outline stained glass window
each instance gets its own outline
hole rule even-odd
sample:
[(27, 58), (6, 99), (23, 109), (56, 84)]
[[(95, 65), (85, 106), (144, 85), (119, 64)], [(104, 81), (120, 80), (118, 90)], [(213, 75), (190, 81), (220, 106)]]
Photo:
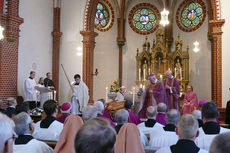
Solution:
[(104, 4), (99, 2), (97, 6), (97, 9), (95, 19), (95, 24), (97, 27), (98, 28), (105, 28), (108, 24), (110, 20), (110, 14), (108, 9)]
[(157, 24), (157, 16), (153, 10), (148, 8), (141, 8), (137, 9), (133, 14), (132, 19), (132, 26), (136, 29), (141, 32), (148, 32), (154, 29), (154, 28)]
[(200, 4), (196, 2), (192, 2), (185, 5), (185, 6), (181, 13), (180, 21), (182, 25), (186, 28), (190, 29), (194, 28), (200, 24), (203, 18), (203, 12), (204, 12), (202, 7), (201, 4)]

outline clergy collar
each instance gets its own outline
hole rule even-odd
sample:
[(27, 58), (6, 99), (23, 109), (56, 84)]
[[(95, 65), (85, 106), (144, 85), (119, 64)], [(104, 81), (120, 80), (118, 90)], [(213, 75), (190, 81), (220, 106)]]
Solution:
[(29, 135), (21, 135), (17, 138), (15, 140), (15, 145), (19, 145), (26, 144), (33, 139), (33, 136), (32, 136), (28, 134)]
[(56, 118), (52, 116), (48, 116), (43, 120), (41, 121), (40, 126), (42, 128), (49, 128), (49, 127), (56, 119)]
[(165, 127), (163, 127), (165, 131), (168, 131), (175, 132), (176, 126), (173, 124), (166, 124)]
[(32, 77), (28, 77), (32, 80), (34, 79)]
[(202, 128), (206, 135), (207, 134), (219, 134), (220, 132), (220, 126), (217, 122), (211, 121), (209, 122), (207, 122), (203, 124)]
[(145, 127), (154, 127), (155, 123), (156, 125), (156, 120), (154, 119), (147, 119), (149, 120), (145, 121)]
[(195, 143), (193, 142), (195, 141), (184, 139), (180, 139), (176, 144), (171, 146), (170, 149), (172, 153), (184, 153), (186, 150), (186, 153), (198, 153), (200, 149), (201, 148), (197, 147)]

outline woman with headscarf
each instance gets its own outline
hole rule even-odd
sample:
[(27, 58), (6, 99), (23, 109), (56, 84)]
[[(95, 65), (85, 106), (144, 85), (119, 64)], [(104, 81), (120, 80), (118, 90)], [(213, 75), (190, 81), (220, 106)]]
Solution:
[(139, 131), (136, 125), (132, 123), (125, 123), (121, 128), (117, 136), (117, 139), (115, 145), (115, 153), (145, 153), (142, 143), (141, 143)]
[(193, 87), (190, 85), (187, 86), (187, 91), (184, 98), (184, 102), (182, 108), (182, 113), (185, 114), (191, 114), (193, 111), (194, 110), (198, 109), (198, 101), (196, 93), (193, 91)]
[(79, 116), (71, 114), (66, 119), (64, 123), (64, 127), (59, 137), (59, 139), (57, 143), (53, 153), (75, 153), (74, 146), (74, 141), (76, 134), (80, 128), (83, 124), (83, 122), (81, 118)]

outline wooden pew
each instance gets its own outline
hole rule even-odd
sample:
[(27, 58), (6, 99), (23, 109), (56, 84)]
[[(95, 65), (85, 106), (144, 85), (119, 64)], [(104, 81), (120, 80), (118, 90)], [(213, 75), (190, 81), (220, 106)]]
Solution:
[(57, 141), (43, 140), (38, 140), (44, 142), (45, 143), (49, 146), (53, 148), (54, 149), (57, 143)]

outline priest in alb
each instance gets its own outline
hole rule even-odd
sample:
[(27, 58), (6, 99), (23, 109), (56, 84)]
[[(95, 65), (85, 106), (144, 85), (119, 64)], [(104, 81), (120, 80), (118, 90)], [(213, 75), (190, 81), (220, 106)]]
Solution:
[(139, 113), (138, 114), (140, 118), (146, 118), (146, 111), (149, 106), (155, 106), (159, 103), (163, 102), (164, 104), (166, 101), (166, 96), (165, 91), (164, 84), (158, 80), (154, 74), (150, 74), (149, 77), (150, 84), (144, 92), (142, 96), (142, 98), (139, 109)]

